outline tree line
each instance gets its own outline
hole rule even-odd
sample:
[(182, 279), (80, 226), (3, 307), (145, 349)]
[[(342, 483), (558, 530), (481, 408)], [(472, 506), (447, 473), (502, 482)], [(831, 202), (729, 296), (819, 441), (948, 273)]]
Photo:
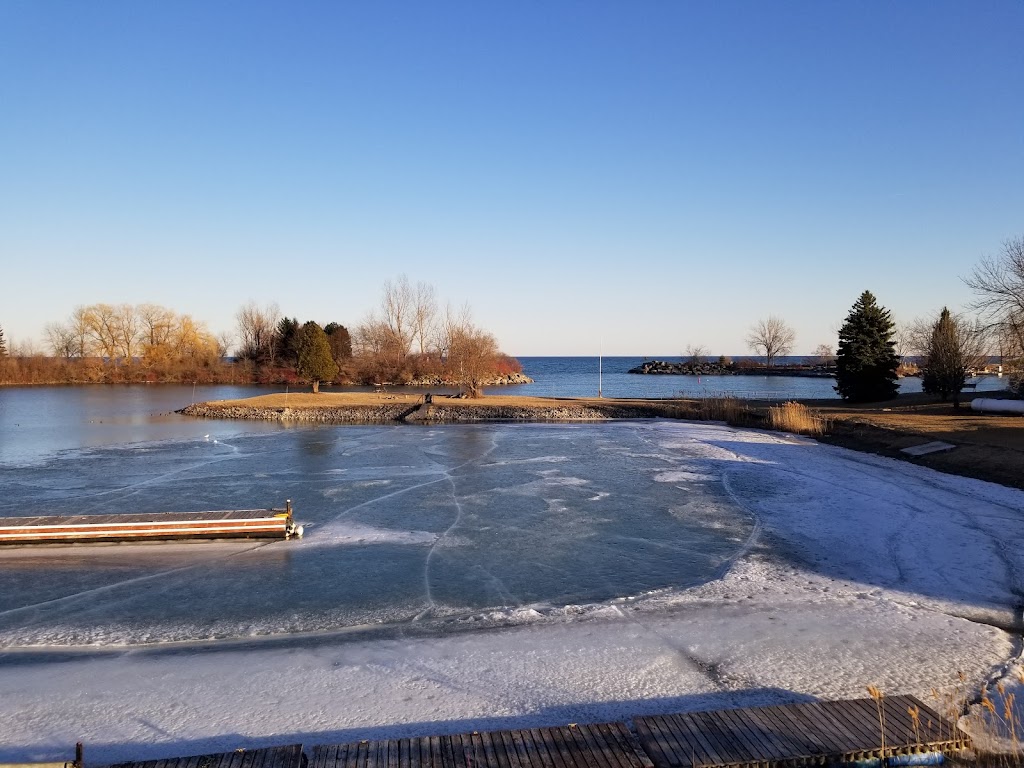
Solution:
[(322, 325), (282, 315), (276, 304), (247, 303), (237, 311), (235, 333), (213, 335), (204, 324), (160, 305), (98, 304), (76, 307), (65, 321), (47, 324), (45, 334), (49, 357), (25, 348), (10, 358), (0, 327), (0, 383), (123, 383), (149, 381), (169, 382), (310, 384), (317, 392), (321, 383), (458, 385), (476, 397), (488, 381), (522, 371), (518, 362), (500, 352), (495, 337), (474, 323), (469, 307), (440, 306), (434, 286), (422, 282), (414, 286), (403, 276), (385, 283), (378, 307), (351, 331), (337, 321)]
[[(945, 306), (932, 317), (919, 318), (898, 328), (887, 311), (868, 290), (857, 299), (840, 330), (837, 355), (829, 344), (820, 344), (813, 355), (820, 366), (835, 366), (836, 390), (842, 398), (857, 401), (877, 401), (895, 398), (899, 368), (921, 373), (923, 390), (959, 405), (960, 393), (970, 372), (985, 368), (991, 356), (998, 356), (1010, 371), (1010, 389), (1024, 398), (1024, 236), (1005, 241), (998, 256), (984, 258), (964, 281), (977, 295), (972, 307), (978, 315), (954, 314)], [(745, 339), (749, 348), (764, 357), (766, 367), (773, 367), (777, 359), (792, 352), (796, 337), (795, 331), (781, 318), (773, 315), (752, 325)], [(686, 356), (693, 365), (702, 362), (708, 351), (700, 344), (687, 345)], [(906, 366), (903, 360), (909, 353), (921, 357), (921, 368)]]
[[(65, 321), (46, 325), (45, 336), (53, 357), (46, 358), (29, 349), (9, 350), (0, 326), (0, 383), (32, 383), (172, 381), (289, 383), (293, 381), (355, 383), (455, 383), (478, 395), (487, 380), (522, 370), (517, 361), (500, 353), (494, 336), (475, 325), (468, 307), (440, 306), (434, 286), (421, 282), (414, 286), (403, 276), (385, 283), (379, 304), (352, 332), (335, 321), (322, 326), (282, 316), (276, 305), (260, 306), (251, 301), (237, 312), (237, 336), (211, 334), (203, 323), (158, 305), (100, 304), (77, 307)], [(867, 290), (858, 298), (840, 330), (837, 355), (827, 343), (815, 350), (819, 363), (836, 367), (837, 392), (846, 399), (884, 399), (896, 394), (896, 373), (907, 353), (920, 355), (923, 390), (957, 402), (968, 372), (982, 367), (995, 353), (1011, 372), (1011, 389), (1024, 398), (1024, 238), (1007, 239), (997, 255), (984, 258), (964, 281), (975, 292), (974, 317), (952, 313), (946, 308), (900, 328)], [(771, 316), (750, 328), (746, 341), (751, 350), (763, 354), (769, 367), (792, 350), (797, 335), (780, 317)], [(690, 361), (700, 362), (707, 352), (703, 346), (689, 345)], [(238, 364), (226, 357), (236, 347)]]
[[(261, 378), (260, 372), (294, 371), (300, 379), (311, 382), (335, 380), (363, 384), (452, 384), (462, 386), (470, 396), (479, 396), (488, 381), (522, 371), (518, 361), (501, 353), (494, 335), (476, 325), (467, 305), (455, 310), (450, 304), (441, 307), (434, 286), (421, 282), (414, 285), (403, 275), (384, 284), (379, 303), (352, 331), (336, 322), (321, 327), (314, 322), (299, 323), (295, 318), (282, 317), (277, 305), (246, 304), (236, 315), (239, 344), (239, 358)], [(321, 352), (310, 352), (314, 343)]]

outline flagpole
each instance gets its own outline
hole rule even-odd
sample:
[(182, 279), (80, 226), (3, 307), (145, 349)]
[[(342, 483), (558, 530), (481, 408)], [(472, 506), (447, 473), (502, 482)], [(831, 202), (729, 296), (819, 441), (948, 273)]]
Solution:
[(602, 388), (603, 380), (602, 382), (603, 372), (603, 337), (600, 342), (599, 351), (599, 375), (598, 398), (602, 398)]

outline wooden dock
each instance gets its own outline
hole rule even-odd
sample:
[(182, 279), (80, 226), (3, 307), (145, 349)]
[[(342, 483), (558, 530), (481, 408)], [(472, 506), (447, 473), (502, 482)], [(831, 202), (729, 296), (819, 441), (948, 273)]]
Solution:
[[(313, 747), (310, 768), (791, 768), (846, 764), (873, 759), (958, 751), (970, 746), (965, 734), (912, 696), (895, 696), (882, 698), (759, 707), (634, 718), (634, 731), (624, 723), (564, 726), (358, 742)], [(222, 754), (119, 764), (110, 768), (307, 768), (301, 744), (284, 747), (239, 751)]]
[(169, 759), (118, 763), (107, 768), (306, 768), (307, 762), (300, 743), (292, 745), (248, 750), (240, 749), (231, 752)]
[(652, 768), (652, 762), (640, 749), (635, 739), (623, 723), (594, 725), (572, 725), (561, 727), (489, 732), (380, 741), (314, 747), (311, 768), (580, 768), (585, 765), (603, 768)]
[(229, 538), (288, 538), (302, 535), (302, 529), (293, 521), (291, 501), (282, 509), (205, 511), (201, 512), (56, 516), (11, 517), (0, 518), (0, 544), (42, 544), (150, 540), (175, 540)]
[(635, 718), (634, 722), (640, 743), (657, 768), (692, 768), (712, 766), (719, 768), (758, 768), (824, 765), (915, 754), (961, 750), (967, 746), (967, 736), (911, 695), (881, 698), (821, 702)]

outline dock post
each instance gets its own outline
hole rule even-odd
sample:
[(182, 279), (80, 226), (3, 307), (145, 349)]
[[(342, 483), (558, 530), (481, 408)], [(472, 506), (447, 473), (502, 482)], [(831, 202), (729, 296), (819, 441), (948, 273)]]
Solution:
[(75, 749), (75, 759), (73, 764), (75, 768), (84, 768), (83, 749), (83, 742), (77, 742)]
[(289, 516), (291, 516), (292, 512), (292, 503), (290, 499), (286, 499), (286, 511)]

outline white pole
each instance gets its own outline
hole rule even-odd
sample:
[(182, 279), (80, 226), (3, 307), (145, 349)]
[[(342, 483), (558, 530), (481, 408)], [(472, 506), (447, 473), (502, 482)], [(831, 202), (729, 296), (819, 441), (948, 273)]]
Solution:
[(599, 349), (599, 376), (598, 399), (602, 398), (603, 358), (603, 337), (600, 342)]

